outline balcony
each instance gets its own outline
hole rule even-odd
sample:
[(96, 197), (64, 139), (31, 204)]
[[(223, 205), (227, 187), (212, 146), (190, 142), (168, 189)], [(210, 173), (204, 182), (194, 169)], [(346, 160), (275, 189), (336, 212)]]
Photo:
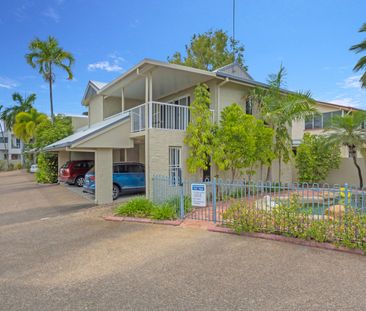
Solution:
[(171, 130), (175, 130), (186, 131), (190, 118), (190, 112), (188, 106), (184, 106), (158, 102), (149, 102), (144, 104), (143, 104), (126, 111), (130, 113), (131, 121), (131, 131), (132, 133), (144, 131), (146, 126), (146, 113), (148, 117), (148, 128), (154, 128)]

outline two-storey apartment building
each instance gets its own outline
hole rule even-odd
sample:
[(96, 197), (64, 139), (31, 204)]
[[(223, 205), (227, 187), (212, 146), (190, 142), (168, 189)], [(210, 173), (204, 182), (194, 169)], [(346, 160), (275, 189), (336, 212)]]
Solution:
[[(184, 66), (147, 59), (145, 59), (116, 79), (108, 83), (89, 81), (81, 103), (88, 108), (88, 126), (78, 131), (72, 135), (47, 147), (46, 150), (58, 152), (60, 165), (70, 159), (86, 157), (94, 157), (95, 163), (96, 185), (96, 202), (100, 204), (112, 202), (112, 163), (118, 161), (136, 161), (145, 163), (147, 196), (152, 194), (151, 180), (154, 175), (162, 175), (174, 177), (182, 171), (182, 177), (186, 178), (189, 174), (186, 168), (187, 147), (184, 143), (185, 132), (189, 121), (189, 105), (194, 100), (193, 95), (195, 86), (200, 83), (207, 83), (211, 96), (211, 108), (214, 121), (219, 122), (221, 112), (225, 107), (234, 103), (242, 105), (246, 112), (255, 114), (255, 107), (252, 107), (249, 97), (251, 90), (255, 87), (267, 87), (267, 85), (256, 81), (236, 64), (232, 64), (212, 72)], [(215, 167), (211, 167), (198, 178), (206, 178), (219, 174), (224, 177), (225, 172), (218, 172)], [(294, 177), (291, 165), (287, 165), (281, 180), (291, 181)], [(272, 174), (276, 178), (276, 168)]]
[(6, 161), (8, 156), (9, 162), (10, 163), (14, 164), (23, 163), (23, 153), (22, 155), (23, 148), (23, 144), (20, 139), (16, 138), (14, 134), (5, 127), (4, 123), (1, 123), (2, 131), (0, 131), (0, 161)]

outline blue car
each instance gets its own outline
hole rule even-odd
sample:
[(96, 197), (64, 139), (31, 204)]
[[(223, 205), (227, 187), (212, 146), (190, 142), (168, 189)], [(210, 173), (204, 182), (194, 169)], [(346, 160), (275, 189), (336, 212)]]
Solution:
[[(145, 192), (145, 168), (144, 164), (135, 162), (123, 162), (119, 163), (113, 163), (113, 200), (117, 199), (120, 194), (133, 193)], [(95, 172), (94, 167), (86, 173), (83, 187), (85, 192), (95, 193)]]

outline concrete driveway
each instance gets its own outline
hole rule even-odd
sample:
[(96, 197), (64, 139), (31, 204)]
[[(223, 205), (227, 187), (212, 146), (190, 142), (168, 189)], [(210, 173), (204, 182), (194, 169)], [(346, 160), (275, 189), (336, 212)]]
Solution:
[(0, 310), (212, 310), (365, 310), (366, 257), (303, 247), (284, 243), (213, 233), (199, 229), (140, 224), (106, 222), (100, 216), (110, 213), (110, 208), (93, 207), (69, 208), (84, 204), (80, 197), (61, 200), (66, 189), (56, 186), (39, 186), (32, 182), (30, 176), (23, 173), (0, 173)]

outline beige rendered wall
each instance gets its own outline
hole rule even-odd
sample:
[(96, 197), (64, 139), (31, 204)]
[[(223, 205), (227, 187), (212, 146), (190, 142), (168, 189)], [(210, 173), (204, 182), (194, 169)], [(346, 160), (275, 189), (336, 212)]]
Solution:
[[(292, 127), (292, 139), (299, 140), (303, 138), (304, 133), (308, 133), (316, 135), (324, 133), (324, 129), (309, 129), (305, 130), (305, 120), (298, 120), (293, 122)], [(342, 109), (336, 107), (328, 106), (321, 104), (317, 104), (316, 107), (320, 114), (321, 113), (337, 111), (341, 110)]]
[(77, 152), (73, 151), (71, 152), (70, 153), (70, 160), (94, 160), (94, 153), (92, 152)]
[(148, 163), (144, 163), (149, 170), (149, 174), (150, 180), (148, 181), (149, 189), (147, 189), (147, 193), (152, 193), (152, 185), (151, 180), (153, 176), (157, 175), (168, 176), (169, 174), (169, 147), (182, 147), (182, 166), (183, 178), (187, 178), (189, 175), (186, 166), (186, 161), (188, 154), (188, 147), (184, 143), (185, 132), (176, 130), (149, 129), (148, 149)]
[(89, 113), (88, 111), (89, 117), (89, 125), (92, 125), (103, 120), (103, 97), (99, 95), (97, 96), (92, 97), (89, 103)]
[[(191, 103), (194, 99), (194, 90), (196, 86), (192, 86), (194, 87), (187, 88), (185, 89), (165, 97), (158, 98), (157, 101), (162, 102), (168, 102), (177, 98), (179, 98), (185, 96), (190, 96)], [(216, 101), (216, 82), (214, 79), (206, 82), (204, 83), (209, 87), (211, 96), (211, 109), (214, 109)]]
[(121, 112), (122, 110), (122, 102), (120, 97), (108, 97), (104, 99), (103, 108), (103, 117), (104, 119), (114, 115)]
[(144, 101), (134, 99), (126, 98), (125, 99), (125, 110), (127, 110), (140, 105), (144, 103)]
[(218, 108), (218, 117), (220, 117), (221, 111), (226, 107), (234, 103), (236, 103), (240, 105), (244, 110), (245, 112), (245, 105), (246, 99), (249, 95), (251, 90), (249, 87), (241, 85), (228, 82), (222, 86), (220, 86), (220, 89), (218, 93), (218, 103), (219, 101)]
[(71, 119), (72, 127), (74, 132), (83, 127), (87, 126), (89, 122), (88, 117), (86, 116), (72, 116)]
[[(303, 120), (297, 120), (299, 121), (294, 121), (292, 127), (292, 139), (295, 140), (302, 140), (305, 133), (308, 133), (312, 135), (322, 135), (326, 132), (322, 129), (306, 129), (305, 131), (305, 121)], [(321, 113), (343, 110), (340, 108), (318, 104), (317, 106), (317, 110)], [(349, 154), (348, 152), (348, 148), (346, 146), (342, 146), (341, 149), (341, 157), (344, 158), (348, 158)], [(358, 158), (362, 158), (362, 155), (360, 153), (356, 153)]]
[(133, 141), (130, 137), (130, 120), (127, 120), (111, 129), (101, 133), (97, 136), (80, 143), (75, 147), (80, 148), (88, 148), (92, 149), (99, 148), (133, 148)]
[(96, 185), (95, 190), (95, 202), (98, 204), (107, 204), (113, 202), (112, 193), (112, 171), (113, 153), (113, 149), (97, 149), (95, 153), (95, 181)]

